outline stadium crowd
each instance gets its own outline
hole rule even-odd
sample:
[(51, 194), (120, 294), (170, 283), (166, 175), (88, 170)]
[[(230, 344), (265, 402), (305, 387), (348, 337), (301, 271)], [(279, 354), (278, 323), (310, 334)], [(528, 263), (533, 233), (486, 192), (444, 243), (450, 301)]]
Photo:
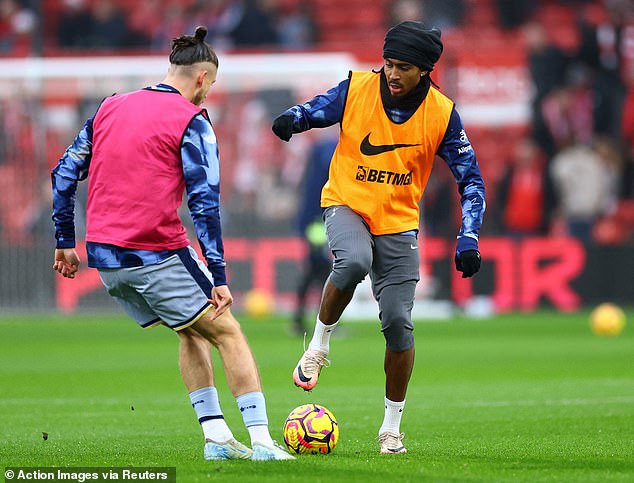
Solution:
[[(634, 2), (630, 0), (514, 0), (396, 0), (336, 2), (332, 0), (151, 0), (137, 1), (93, 0), (0, 0), (0, 56), (7, 57), (145, 53), (164, 51), (172, 37), (197, 25), (207, 25), (211, 42), (223, 51), (276, 52), (283, 50), (324, 51), (347, 49), (366, 57), (370, 37), (378, 53), (385, 28), (405, 19), (421, 20), (441, 28), (449, 51), (458, 39), (468, 39), (468, 49), (506, 49), (500, 38), (519, 44), (524, 53), (532, 89), (529, 124), (511, 135), (503, 129), (469, 131), (487, 181), (489, 204), (483, 235), (573, 235), (587, 243), (634, 244)], [(42, 155), (33, 140), (38, 134), (32, 121), (39, 109), (35, 100), (0, 99), (0, 191), (13, 194), (0, 196), (0, 239), (27, 244), (47, 217), (50, 200), (35, 182), (19, 191), (19, 179), (38, 179), (33, 160)], [(231, 217), (251, 217), (255, 211), (266, 227), (288, 226), (300, 174), (292, 163), (247, 163), (246, 158), (280, 157), (273, 147), (251, 147), (246, 143), (228, 154), (229, 162), (256, 170), (270, 164), (278, 170), (270, 176), (233, 176)], [(439, 176), (428, 188), (423, 219), (429, 233), (452, 236), (453, 222), (447, 222), (447, 209), (454, 209), (452, 179)], [(227, 139), (238, 122), (254, 131), (269, 131), (270, 114), (262, 100), (238, 97), (230, 102), (234, 123), (219, 127), (219, 139)], [(45, 131), (47, 170), (69, 141)], [(277, 188), (280, 200), (289, 199), (282, 210), (278, 204), (266, 211), (258, 200), (258, 190)], [(511, 137), (512, 150), (496, 151), (496, 140)], [(18, 217), (14, 207), (20, 203), (28, 207)], [(283, 220), (267, 220), (282, 213)]]

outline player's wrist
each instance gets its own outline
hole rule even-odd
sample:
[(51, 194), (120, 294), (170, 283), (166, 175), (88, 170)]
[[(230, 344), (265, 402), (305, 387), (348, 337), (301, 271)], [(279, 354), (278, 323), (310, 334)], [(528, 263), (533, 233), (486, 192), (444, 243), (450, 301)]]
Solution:
[(460, 253), (471, 250), (479, 251), (478, 242), (479, 241), (474, 238), (466, 236), (461, 236), (457, 238), (456, 249), (456, 253), (460, 254)]
[(76, 247), (76, 245), (75, 240), (58, 240), (56, 244), (56, 249), (71, 249)]

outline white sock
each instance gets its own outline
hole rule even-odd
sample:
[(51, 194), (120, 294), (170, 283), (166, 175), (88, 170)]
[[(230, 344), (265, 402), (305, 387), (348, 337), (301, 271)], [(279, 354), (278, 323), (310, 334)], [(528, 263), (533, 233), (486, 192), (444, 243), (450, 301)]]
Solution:
[(215, 442), (219, 443), (223, 443), (233, 438), (234, 437), (230, 429), (226, 423), (224, 419), (214, 419), (203, 421), (201, 424), (205, 439), (209, 439)]
[(236, 397), (236, 401), (241, 413), (251, 439), (251, 444), (258, 443), (262, 443), (270, 446), (274, 443), (269, 433), (268, 422), (268, 418), (266, 412), (266, 405), (264, 396), (262, 392), (257, 391), (255, 392), (247, 393)]
[(267, 425), (255, 425), (247, 427), (251, 439), (251, 443), (252, 447), (255, 443), (260, 443), (264, 444), (268, 446), (273, 446), (273, 441), (270, 435), (269, 429)]
[(233, 438), (233, 434), (225, 422), (220, 406), (216, 387), (210, 386), (194, 391), (189, 394), (192, 405), (195, 411), (202, 429), (205, 439), (209, 439), (221, 443)]
[(308, 349), (313, 350), (317, 350), (327, 354), (329, 353), (329, 344), (330, 338), (332, 334), (339, 322), (334, 322), (336, 323), (330, 325), (326, 325), (317, 318), (313, 335), (308, 347)]
[(387, 432), (395, 434), (400, 434), (400, 424), (405, 403), (405, 401), (399, 402), (390, 401), (386, 396), (385, 401), (385, 413), (383, 422), (379, 430), (379, 434)]

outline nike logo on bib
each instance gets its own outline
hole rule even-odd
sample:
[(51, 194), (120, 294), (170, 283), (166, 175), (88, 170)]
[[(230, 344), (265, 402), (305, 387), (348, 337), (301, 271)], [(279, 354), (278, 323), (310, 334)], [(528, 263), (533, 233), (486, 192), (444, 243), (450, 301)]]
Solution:
[(371, 156), (376, 155), (395, 150), (396, 149), (407, 147), (419, 146), (421, 144), (401, 144), (379, 145), (374, 145), (370, 143), (369, 139), (371, 132), (361, 141), (360, 148), (361, 153), (367, 156)]

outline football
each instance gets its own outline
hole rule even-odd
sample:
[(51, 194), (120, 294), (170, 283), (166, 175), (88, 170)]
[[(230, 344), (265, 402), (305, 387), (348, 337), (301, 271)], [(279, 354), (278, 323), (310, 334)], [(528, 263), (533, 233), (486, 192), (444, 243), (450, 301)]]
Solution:
[(248, 316), (259, 319), (271, 315), (275, 308), (274, 297), (267, 292), (257, 289), (252, 289), (245, 294), (244, 301), (244, 310)]
[(603, 303), (594, 308), (590, 315), (590, 323), (592, 331), (597, 335), (606, 336), (615, 336), (621, 333), (626, 323), (625, 319), (626, 319), (624, 311), (617, 305), (610, 303)]
[(338, 423), (332, 412), (318, 404), (305, 404), (292, 410), (285, 422), (283, 430), (284, 440), (290, 452), (296, 454), (328, 454), (335, 448), (339, 437), (339, 428)]

